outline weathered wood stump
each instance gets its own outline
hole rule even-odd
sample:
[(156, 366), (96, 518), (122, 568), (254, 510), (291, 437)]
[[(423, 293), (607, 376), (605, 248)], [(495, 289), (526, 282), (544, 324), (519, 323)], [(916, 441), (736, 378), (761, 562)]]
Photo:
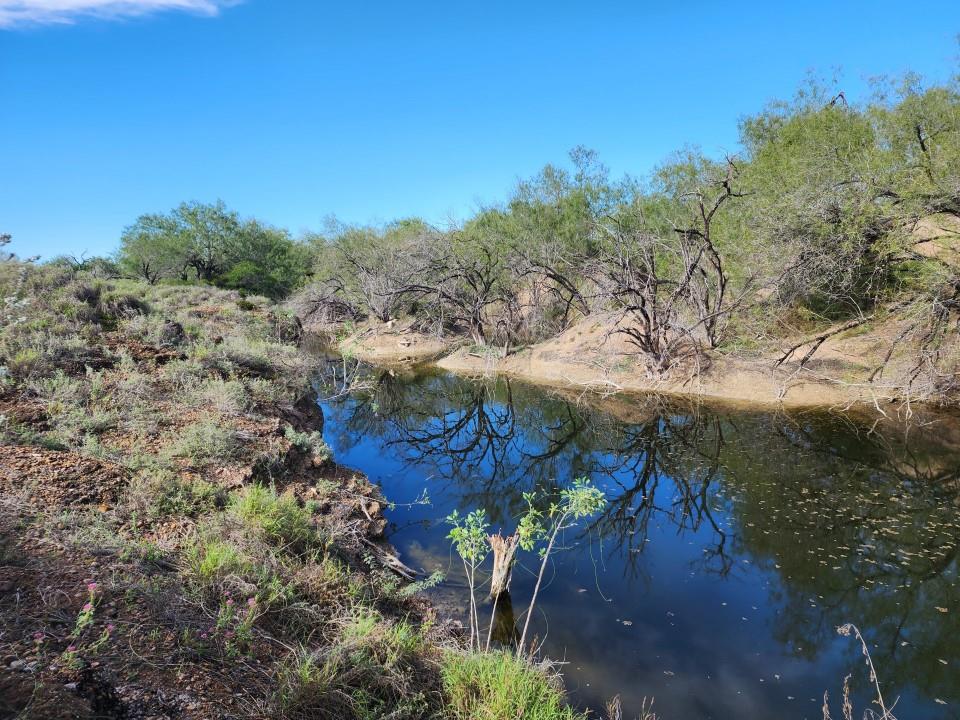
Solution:
[(496, 599), (500, 594), (508, 591), (512, 575), (512, 569), (516, 558), (516, 554), (520, 537), (516, 534), (504, 537), (498, 532), (496, 535), (490, 535), (488, 539), (493, 553), (493, 568), (490, 585), (489, 598)]

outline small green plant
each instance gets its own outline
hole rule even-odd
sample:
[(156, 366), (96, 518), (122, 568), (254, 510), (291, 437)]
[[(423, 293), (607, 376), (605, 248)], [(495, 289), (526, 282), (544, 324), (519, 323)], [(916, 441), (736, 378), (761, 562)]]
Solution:
[(184, 479), (165, 469), (160, 469), (146, 474), (136, 485), (136, 491), (144, 495), (145, 511), (152, 517), (179, 516), (195, 516), (224, 506), (226, 494), (223, 489), (202, 479)]
[(237, 440), (234, 432), (208, 420), (187, 425), (183, 428), (176, 439), (167, 449), (167, 454), (171, 457), (179, 457), (191, 459), (195, 462), (203, 464), (213, 461), (222, 461), (232, 459), (237, 448)]
[(238, 607), (230, 592), (226, 591), (220, 605), (214, 627), (210, 630), (214, 635), (223, 639), (225, 649), (228, 657), (235, 657), (245, 652), (250, 648), (253, 638), (252, 631), (254, 623), (258, 615), (258, 607), (256, 598), (252, 596), (248, 598), (242, 607)]
[(473, 511), (463, 517), (455, 510), (445, 519), (452, 527), (447, 537), (452, 541), (455, 550), (462, 560), (467, 580), (469, 592), (470, 645), (480, 651), (480, 637), (477, 604), (475, 594), (477, 569), (482, 564), (488, 553), (487, 533), (489, 525), (483, 509)]
[(199, 540), (186, 548), (185, 557), (188, 570), (198, 585), (204, 590), (216, 587), (228, 576), (235, 575), (243, 577), (250, 574), (253, 569), (252, 562), (233, 545), (225, 541), (217, 539), (206, 538)]
[(284, 436), (295, 447), (302, 452), (310, 455), (318, 462), (324, 462), (330, 458), (332, 454), (330, 449), (323, 438), (322, 433), (316, 431), (308, 433), (295, 430), (291, 425), (287, 425), (284, 432)]
[(405, 585), (397, 591), (397, 596), (403, 599), (409, 598), (426, 591), (442, 583), (445, 578), (444, 573), (439, 570), (435, 570), (426, 578)]
[(545, 543), (540, 550), (541, 563), (525, 619), (517, 650), (518, 655), (523, 655), (528, 630), (550, 555), (561, 532), (573, 527), (580, 520), (600, 511), (606, 503), (604, 493), (593, 485), (587, 477), (574, 479), (571, 486), (563, 489), (557, 502), (551, 503), (545, 516), (533, 506), (533, 496), (525, 495), (528, 505), (528, 511), (518, 527), (521, 547), (526, 550), (532, 550), (538, 542)]
[(296, 553), (303, 552), (320, 544), (321, 538), (313, 524), (310, 511), (300, 506), (294, 497), (287, 495), (279, 495), (273, 490), (264, 486), (256, 485), (247, 488), (240, 494), (234, 497), (230, 505), (231, 510), (246, 523), (250, 524), (261, 530), (268, 541)]
[(225, 381), (219, 378), (213, 378), (205, 381), (191, 392), (189, 399), (193, 405), (211, 407), (223, 415), (237, 415), (242, 413), (249, 407), (249, 398), (247, 390), (241, 382), (235, 380)]
[[(546, 513), (537, 508), (537, 496), (533, 493), (523, 493), (528, 508), (518, 523), (517, 532), (520, 547), (527, 551), (539, 550), (540, 565), (517, 650), (518, 656), (525, 652), (526, 637), (550, 555), (554, 550), (558, 536), (564, 531), (576, 525), (578, 521), (601, 510), (606, 502), (603, 492), (592, 485), (588, 478), (578, 478), (568, 487), (561, 490), (558, 499), (550, 503)], [(476, 510), (463, 517), (455, 510), (446, 520), (453, 526), (448, 536), (464, 565), (469, 592), (470, 634), (470, 647), (481, 651), (477, 603), (475, 598), (476, 572), (487, 556), (490, 548), (489, 526), (484, 510)]]
[(75, 639), (80, 637), (85, 629), (93, 623), (95, 614), (95, 608), (97, 600), (97, 590), (98, 586), (96, 582), (90, 582), (87, 586), (88, 597), (86, 602), (78, 615), (74, 628), (69, 637)]
[(565, 704), (562, 694), (551, 683), (544, 673), (511, 654), (497, 651), (488, 653), (460, 653), (451, 651), (444, 655), (441, 670), (447, 717), (457, 720), (499, 720), (503, 718), (522, 718), (526, 720), (585, 720), (586, 716), (576, 712)]

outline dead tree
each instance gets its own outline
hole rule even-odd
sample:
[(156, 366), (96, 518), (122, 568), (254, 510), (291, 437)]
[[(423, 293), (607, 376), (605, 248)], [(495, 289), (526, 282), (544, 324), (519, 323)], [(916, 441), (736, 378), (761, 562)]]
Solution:
[(509, 591), (513, 568), (519, 543), (519, 535), (515, 534), (505, 537), (498, 533), (494, 535), (490, 535), (488, 539), (493, 553), (493, 569), (490, 582), (489, 598), (496, 599), (501, 593)]

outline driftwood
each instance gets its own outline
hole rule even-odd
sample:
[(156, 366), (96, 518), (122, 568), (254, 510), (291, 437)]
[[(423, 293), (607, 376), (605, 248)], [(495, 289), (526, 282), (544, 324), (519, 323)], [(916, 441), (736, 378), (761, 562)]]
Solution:
[(415, 580), (417, 573), (403, 563), (394, 555), (390, 553), (378, 545), (365, 538), (361, 537), (362, 542), (372, 549), (377, 559), (386, 567), (409, 581)]
[(515, 534), (505, 537), (498, 533), (494, 535), (490, 535), (488, 539), (494, 555), (489, 597), (495, 600), (500, 594), (508, 591), (512, 575), (512, 569), (516, 558), (516, 554), (519, 542), (519, 535)]

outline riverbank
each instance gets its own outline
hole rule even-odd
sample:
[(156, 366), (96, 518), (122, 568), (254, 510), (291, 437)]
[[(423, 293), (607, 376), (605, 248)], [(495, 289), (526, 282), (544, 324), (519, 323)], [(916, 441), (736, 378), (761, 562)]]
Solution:
[[(23, 718), (257, 718), (474, 717), (492, 701), (522, 713), (532, 698), (553, 704), (552, 718), (576, 718), (546, 675), (504, 654), (473, 656), (463, 650), (460, 630), (423, 600), (411, 572), (396, 558), (385, 535), (388, 502), (364, 476), (337, 464), (322, 436), (323, 418), (310, 389), (316, 360), (298, 348), (299, 324), (266, 300), (204, 287), (152, 286), (127, 281), (105, 282), (61, 269), (0, 265), (0, 285), (5, 297), (20, 293), (18, 316), (0, 328), (0, 433), (0, 716)], [(474, 671), (514, 676), (516, 684), (489, 688), (473, 685)]]
[[(575, 392), (610, 394), (621, 392), (649, 393), (742, 406), (781, 407), (791, 409), (825, 408), (909, 415), (913, 405), (933, 400), (927, 388), (911, 387), (909, 377), (915, 360), (907, 343), (885, 358), (891, 343), (903, 329), (897, 324), (876, 325), (836, 334), (818, 346), (816, 354), (805, 362), (800, 362), (815, 341), (803, 343), (803, 338), (773, 342), (750, 349), (712, 351), (699, 364), (660, 378), (647, 373), (623, 335), (614, 332), (612, 315), (602, 314), (584, 318), (556, 337), (503, 355), (501, 348), (478, 348), (461, 336), (439, 337), (414, 330), (409, 322), (364, 323), (345, 333), (342, 327), (307, 326), (307, 330), (330, 337), (340, 352), (378, 365), (430, 364), (469, 377), (501, 375)], [(779, 364), (785, 348), (799, 346), (790, 358)], [(886, 361), (884, 373), (875, 374), (876, 368)]]

